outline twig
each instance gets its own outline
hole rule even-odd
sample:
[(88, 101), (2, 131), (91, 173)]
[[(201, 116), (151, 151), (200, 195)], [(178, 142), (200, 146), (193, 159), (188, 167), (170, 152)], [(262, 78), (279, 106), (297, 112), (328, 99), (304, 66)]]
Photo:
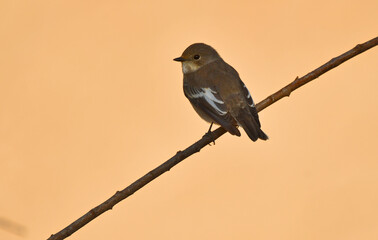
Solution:
[[(168, 171), (174, 166), (193, 154), (200, 151), (204, 147), (218, 138), (223, 135), (226, 131), (221, 127), (210, 133), (206, 134), (198, 141), (182, 151), (178, 151), (175, 156), (174, 156), (133, 183), (121, 191), (117, 191), (113, 196), (84, 215), (56, 234), (50, 236), (49, 240), (60, 240), (69, 236), (103, 213), (113, 208), (113, 206), (128, 197), (147, 184), (167, 171)], [(332, 59), (320, 67), (300, 78), (297, 77), (294, 81), (257, 104), (256, 108), (258, 112), (264, 109), (284, 97), (290, 95), (292, 91), (317, 78), (321, 75), (359, 54), (377, 45), (378, 45), (378, 37), (377, 37), (359, 45), (341, 55)]]

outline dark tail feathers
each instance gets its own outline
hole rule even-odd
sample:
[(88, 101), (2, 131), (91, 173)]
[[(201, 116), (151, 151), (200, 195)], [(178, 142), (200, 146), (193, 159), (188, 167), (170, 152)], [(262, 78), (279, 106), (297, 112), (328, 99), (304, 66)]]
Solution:
[(246, 112), (241, 111), (239, 115), (236, 117), (237, 121), (242, 128), (243, 126), (243, 128), (249, 137), (252, 141), (256, 141), (258, 139), (266, 140), (269, 138), (268, 137), (261, 129), (259, 125), (251, 114), (249, 114)]

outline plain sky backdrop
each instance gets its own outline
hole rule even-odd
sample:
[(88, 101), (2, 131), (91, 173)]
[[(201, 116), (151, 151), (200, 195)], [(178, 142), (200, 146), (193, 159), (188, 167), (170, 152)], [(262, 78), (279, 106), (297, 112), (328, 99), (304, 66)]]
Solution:
[[(208, 124), (198, 117), (183, 94), (181, 65), (171, 60), (179, 56), (186, 47), (195, 42), (204, 42), (213, 46), (227, 62), (236, 68), (257, 102), (294, 80), (355, 46), (378, 36), (378, 4), (377, 0), (259, 1), (97, 1), (49, 0), (29, 1), (1, 0), (0, 5), (0, 195), (0, 239), (14, 240), (27, 239), (33, 240), (46, 239), (147, 172), (197, 140), (208, 130)], [(243, 131), (240, 138), (226, 134), (216, 141), (216, 146), (208, 146), (80, 230), (69, 238), (80, 240), (115, 239), (216, 239), (293, 240), (378, 239), (378, 48), (373, 48), (334, 69), (260, 113), (261, 124), (271, 140), (253, 143)], [(9, 221), (24, 226), (23, 237), (13, 233), (4, 225)]]

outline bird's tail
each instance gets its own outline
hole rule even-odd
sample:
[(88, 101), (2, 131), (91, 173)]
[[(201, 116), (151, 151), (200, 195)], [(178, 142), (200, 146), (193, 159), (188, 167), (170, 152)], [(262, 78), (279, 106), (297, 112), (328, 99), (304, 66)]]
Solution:
[(246, 111), (240, 111), (240, 112), (236, 118), (236, 119), (238, 123), (244, 130), (252, 141), (256, 141), (258, 139), (267, 140), (268, 136), (261, 130), (259, 122), (250, 114)]

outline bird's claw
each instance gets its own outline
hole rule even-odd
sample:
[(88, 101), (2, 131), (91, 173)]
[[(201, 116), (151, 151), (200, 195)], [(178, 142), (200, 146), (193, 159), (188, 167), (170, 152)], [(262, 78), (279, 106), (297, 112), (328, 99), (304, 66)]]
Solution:
[[(211, 138), (212, 139), (214, 140), (212, 141), (215, 146), (215, 140), (213, 134), (211, 130), (213, 123), (214, 122), (212, 122), (207, 133), (204, 135), (209, 135)], [(211, 143), (209, 143), (209, 146), (211, 146)]]

